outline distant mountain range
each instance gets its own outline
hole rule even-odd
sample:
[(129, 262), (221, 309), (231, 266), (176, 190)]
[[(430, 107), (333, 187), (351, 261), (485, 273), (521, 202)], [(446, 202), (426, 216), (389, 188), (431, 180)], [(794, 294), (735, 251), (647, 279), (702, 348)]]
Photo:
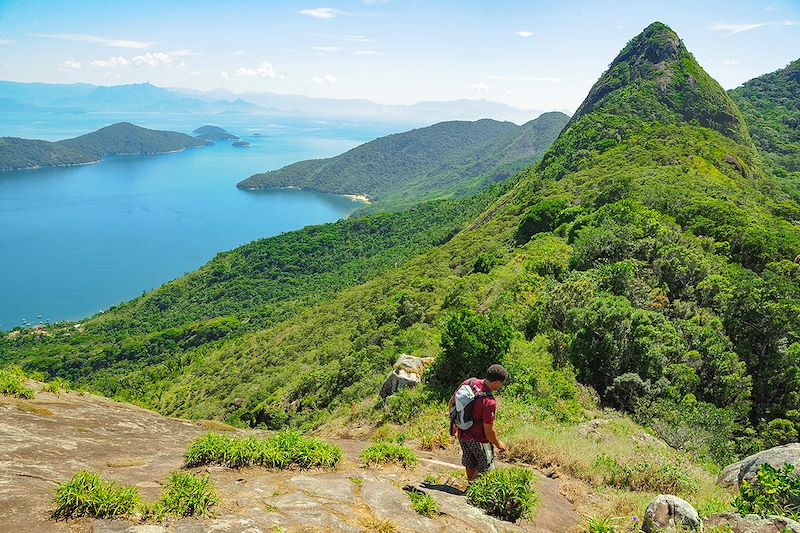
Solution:
[(111, 125), (91, 133), (74, 138), (54, 142), (6, 137), (0, 137), (0, 171), (83, 164), (94, 162), (107, 155), (148, 154), (164, 153), (182, 150), (186, 148), (207, 145), (206, 141), (175, 132), (152, 130), (124, 122)]
[(296, 186), (329, 193), (364, 195), (379, 203), (382, 209), (394, 209), (406, 207), (427, 199), (458, 196), (477, 191), (506, 178), (537, 161), (553, 142), (569, 119), (567, 115), (551, 111), (519, 127), (513, 123), (484, 119), (473, 122), (451, 121), (379, 138), (332, 158), (302, 161), (277, 170), (252, 176), (236, 185), (244, 189)]
[(485, 100), (463, 100), (436, 102), (422, 102), (412, 105), (384, 105), (366, 100), (355, 99), (347, 100), (313, 98), (304, 96), (269, 93), (247, 93), (239, 95), (223, 89), (206, 92), (178, 88), (170, 89), (155, 86), (149, 83), (111, 86), (97, 86), (89, 84), (55, 84), (0, 81), (0, 113), (15, 112), (65, 112), (74, 113), (93, 112), (190, 113), (240, 113), (361, 119), (426, 123), (449, 120), (473, 120), (488, 118), (524, 123), (541, 114), (539, 110), (524, 110)]

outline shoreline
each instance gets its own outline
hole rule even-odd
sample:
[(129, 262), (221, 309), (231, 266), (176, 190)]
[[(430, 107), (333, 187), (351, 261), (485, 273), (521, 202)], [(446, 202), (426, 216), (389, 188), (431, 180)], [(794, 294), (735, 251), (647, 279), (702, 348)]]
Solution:
[(155, 155), (162, 155), (182, 152), (190, 148), (203, 148), (205, 145), (199, 145), (160, 152), (140, 152), (124, 153), (106, 154), (98, 159), (86, 162), (74, 163), (68, 163), (53, 165), (42, 165), (27, 167), (10, 168), (6, 169), (0, 169), (0, 172), (8, 172), (40, 169), (47, 168), (62, 168), (95, 164), (100, 162), (109, 156), (132, 156)]
[(346, 198), (366, 205), (370, 205), (373, 203), (366, 194), (358, 194), (336, 193), (293, 185), (277, 187), (237, 187), (238, 189), (249, 191), (253, 191), (273, 189), (276, 190), (301, 190), (329, 194)]

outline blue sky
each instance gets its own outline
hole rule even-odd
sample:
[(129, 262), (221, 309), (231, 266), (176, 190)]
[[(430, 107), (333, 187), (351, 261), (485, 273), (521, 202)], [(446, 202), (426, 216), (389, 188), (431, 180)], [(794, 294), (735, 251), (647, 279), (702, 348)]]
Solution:
[(190, 1), (0, 0), (0, 79), (65, 83), (80, 82), (108, 85), (149, 81), (157, 85), (205, 90), (224, 88), (234, 92), (264, 91), (336, 98), (364, 98), (383, 103), (412, 103), (423, 100), (481, 98), (529, 109), (573, 111), (624, 44), (652, 21), (659, 20), (674, 28), (704, 68), (728, 89), (756, 76), (782, 67), (800, 56), (800, 1), (733, 2), (729, 1), (615, 2), (567, 1), (445, 1), (383, 0), (321, 1), (239, 0), (235, 2), (195, 0)]

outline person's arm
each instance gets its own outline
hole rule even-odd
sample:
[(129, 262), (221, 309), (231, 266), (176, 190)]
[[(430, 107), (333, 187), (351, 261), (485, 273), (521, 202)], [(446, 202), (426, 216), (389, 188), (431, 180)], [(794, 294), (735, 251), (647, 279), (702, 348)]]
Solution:
[(490, 442), (497, 447), (499, 451), (504, 452), (507, 450), (506, 446), (500, 441), (494, 429), (494, 423), (484, 423), (483, 425), (484, 433), (489, 441)]

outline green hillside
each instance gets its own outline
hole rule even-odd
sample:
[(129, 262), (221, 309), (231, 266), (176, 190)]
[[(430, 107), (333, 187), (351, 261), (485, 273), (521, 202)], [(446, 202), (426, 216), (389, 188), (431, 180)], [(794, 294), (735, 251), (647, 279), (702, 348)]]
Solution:
[(800, 197), (800, 58), (785, 68), (751, 80), (729, 93), (743, 113), (756, 146), (763, 155), (769, 168), (785, 185), (786, 189), (796, 202)]
[[(241, 189), (295, 186), (339, 194), (362, 194), (377, 202), (380, 209), (396, 209), (410, 206), (426, 199), (459, 196), (478, 191), (490, 184), (505, 179), (538, 160), (567, 122), (568, 117), (561, 113), (546, 113), (522, 126), (486, 119), (473, 122), (453, 121), (379, 138), (333, 158), (298, 162), (278, 170), (252, 176), (239, 183)], [(375, 207), (364, 212), (376, 211)]]
[(97, 161), (102, 157), (108, 155), (139, 154), (153, 154), (177, 151), (190, 147), (205, 146), (205, 142), (181, 133), (146, 129), (124, 122), (111, 125), (91, 133), (74, 138), (55, 142), (22, 139), (7, 137), (0, 137), (0, 170), (6, 170), (80, 164)]
[[(488, 362), (502, 361), (514, 379), (502, 394), (498, 420), (516, 459), (571, 468), (570, 473), (599, 489), (603, 497), (628, 502), (615, 508), (627, 511), (638, 495), (664, 491), (709, 502), (710, 494), (697, 494), (699, 474), (676, 459), (673, 450), (657, 452), (643, 440), (624, 453), (575, 429), (599, 405), (625, 412), (682, 454), (703, 464), (704, 480), (723, 464), (768, 446), (797, 440), (800, 421), (800, 206), (784, 194), (776, 178), (763, 165), (737, 106), (701, 68), (671, 29), (655, 22), (628, 44), (597, 83), (568, 126), (538, 164), (500, 185), (508, 189), (474, 217), (425, 219), (423, 210), (452, 205), (458, 214), (471, 200), (419, 207), (422, 210), (347, 221), (219, 256), (198, 272), (75, 328), (70, 324), (49, 328), (50, 337), (30, 331), (7, 335), (0, 346), (7, 359), (176, 416), (227, 419), (232, 424), (311, 428), (338, 422), (350, 429), (354, 424), (398, 422), (419, 431), (445, 431), (442, 402), (465, 376), (482, 373)], [(363, 239), (366, 230), (389, 252), (423, 228), (445, 236), (427, 239), (360, 279), (350, 267), (350, 238), (318, 239), (319, 233), (342, 231)], [(425, 386), (380, 405), (374, 398), (386, 373), (399, 353), (436, 358)], [(302, 259), (306, 241), (312, 253), (320, 253), (331, 276), (351, 271), (346, 281), (321, 298), (302, 299), (313, 292), (320, 255)], [(275, 280), (274, 294), (285, 298), (275, 309), (256, 287), (239, 297), (234, 288)], [(265, 299), (265, 313), (243, 312), (236, 300)], [(294, 282), (313, 288), (291, 293)], [(559, 435), (584, 435), (567, 444)], [(269, 250), (269, 259), (245, 250)], [(229, 271), (238, 281), (225, 286)]]
[(0, 171), (48, 166), (71, 165), (89, 163), (97, 160), (97, 157), (79, 150), (65, 146), (59, 143), (40, 140), (33, 140), (10, 137), (0, 137)]

